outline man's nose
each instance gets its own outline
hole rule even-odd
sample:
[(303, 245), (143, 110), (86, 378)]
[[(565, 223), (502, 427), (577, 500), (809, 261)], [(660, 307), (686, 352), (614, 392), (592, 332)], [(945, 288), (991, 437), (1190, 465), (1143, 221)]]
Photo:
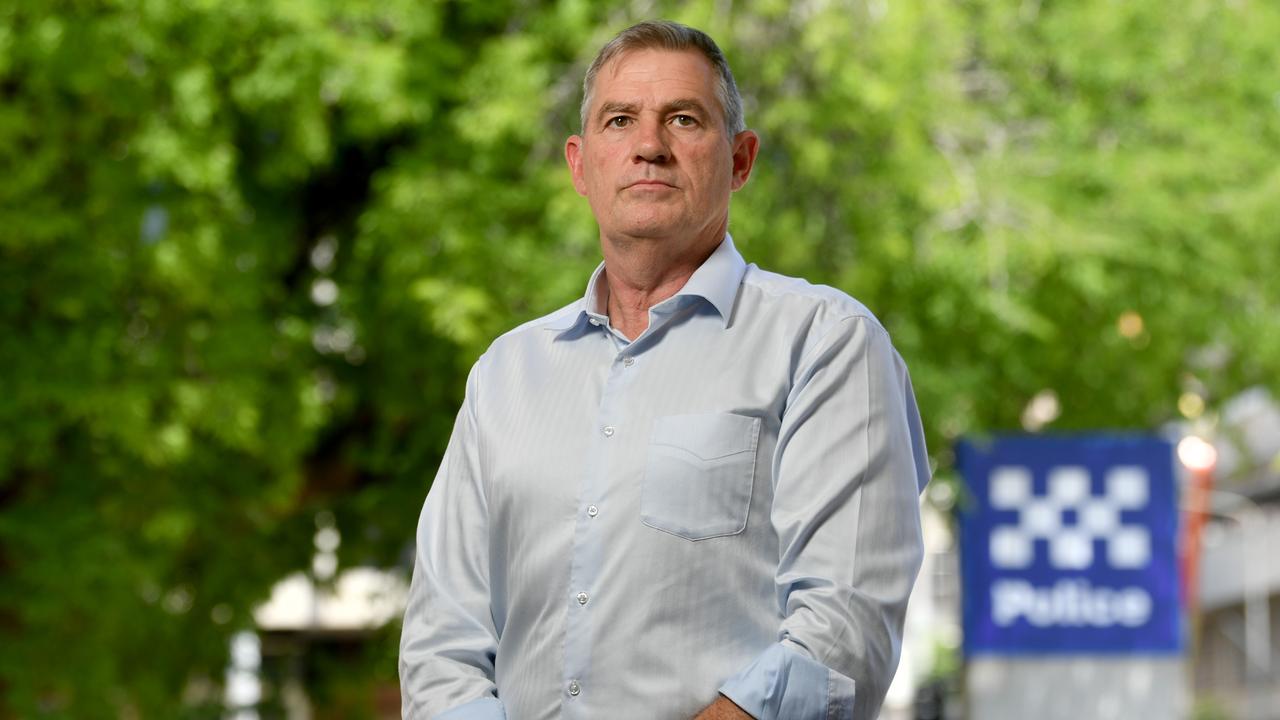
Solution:
[(637, 134), (635, 138), (634, 161), (661, 164), (670, 161), (670, 150), (665, 126), (661, 122), (642, 121), (638, 123)]

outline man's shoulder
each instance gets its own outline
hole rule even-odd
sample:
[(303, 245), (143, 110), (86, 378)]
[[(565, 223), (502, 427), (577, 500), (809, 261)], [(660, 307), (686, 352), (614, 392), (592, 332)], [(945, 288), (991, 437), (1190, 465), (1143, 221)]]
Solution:
[(491, 360), (502, 356), (513, 349), (551, 340), (558, 332), (570, 328), (582, 310), (582, 299), (578, 298), (562, 307), (544, 315), (527, 321), (501, 334), (491, 342), (483, 357)]
[(875, 314), (862, 303), (843, 291), (826, 285), (816, 284), (802, 278), (793, 277), (762, 269), (751, 263), (743, 279), (743, 292), (755, 295), (750, 298), (756, 312), (778, 312), (806, 317), (813, 325), (829, 325), (850, 319), (859, 318), (882, 330), (882, 326)]
[(515, 340), (535, 331), (562, 330), (568, 328), (582, 311), (583, 299), (577, 298), (571, 302), (549, 313), (527, 321), (511, 329), (500, 335), (494, 340), (494, 344), (511, 340)]

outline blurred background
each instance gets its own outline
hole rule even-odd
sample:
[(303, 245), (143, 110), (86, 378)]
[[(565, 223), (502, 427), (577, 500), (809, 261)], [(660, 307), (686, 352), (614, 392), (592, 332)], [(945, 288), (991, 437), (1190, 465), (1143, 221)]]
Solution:
[(925, 498), (929, 556), (913, 606), (907, 653), (884, 717), (962, 717), (964, 691), (953, 514), (963, 490), (951, 448), (960, 436), (1109, 429), (1203, 437), (1216, 453), (1214, 493), (1206, 504), (1195, 640), (1185, 646), (1195, 718), (1280, 717), (1241, 700), (1245, 688), (1280, 685), (1280, 658), (1258, 671), (1259, 646), (1272, 656), (1280, 614), (1280, 577), (1261, 591), (1269, 623), (1264, 645), (1241, 624), (1246, 596), (1229, 561), (1279, 574), (1273, 542), (1241, 542), (1240, 511), (1280, 528), (1280, 280), (1280, 5), (1270, 0), (699, 0), (672, 2), (350, 0), (2, 1), (0, 19), (0, 718), (397, 718), (396, 642), (417, 514), (445, 445), (469, 367), (493, 336), (577, 298), (599, 257), (594, 222), (562, 166), (563, 139), (576, 130), (581, 77), (594, 52), (617, 31), (640, 18), (667, 17), (708, 30), (727, 52), (763, 146), (753, 179), (735, 198), (730, 229), (748, 262), (845, 289), (878, 313), (911, 369), (937, 475)]

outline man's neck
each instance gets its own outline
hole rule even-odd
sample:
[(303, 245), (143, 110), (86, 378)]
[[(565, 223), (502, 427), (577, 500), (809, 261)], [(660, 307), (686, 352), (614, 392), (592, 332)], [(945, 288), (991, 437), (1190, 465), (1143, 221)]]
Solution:
[(716, 249), (724, 237), (725, 231), (722, 227), (714, 236), (710, 235), (689, 246), (689, 251), (672, 257), (669, 249), (679, 243), (667, 243), (659, 239), (613, 241), (602, 237), (602, 249), (606, 266), (605, 277), (609, 290), (607, 310), (611, 326), (633, 341), (648, 327), (648, 310), (653, 306), (673, 296), (682, 289), (694, 273)]

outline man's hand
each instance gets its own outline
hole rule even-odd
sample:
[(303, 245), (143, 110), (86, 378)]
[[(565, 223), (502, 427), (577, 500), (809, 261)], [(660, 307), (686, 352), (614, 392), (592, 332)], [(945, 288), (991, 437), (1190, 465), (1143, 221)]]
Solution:
[(726, 697), (721, 694), (718, 699), (698, 714), (693, 720), (754, 720), (752, 716), (740, 708)]

